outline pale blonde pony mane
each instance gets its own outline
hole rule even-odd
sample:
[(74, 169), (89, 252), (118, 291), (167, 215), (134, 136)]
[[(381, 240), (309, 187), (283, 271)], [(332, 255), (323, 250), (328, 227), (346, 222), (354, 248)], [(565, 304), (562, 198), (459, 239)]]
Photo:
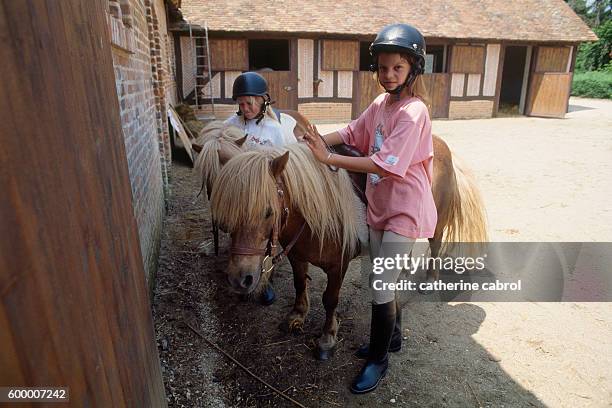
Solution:
[(213, 188), (211, 203), (213, 219), (226, 230), (231, 232), (241, 228), (254, 228), (263, 221), (268, 209), (272, 209), (274, 217), (279, 217), (277, 206), (272, 204), (278, 200), (277, 187), (270, 170), (270, 161), (289, 150), (289, 160), (281, 176), (290, 202), (286, 203), (291, 211), (299, 211), (315, 236), (319, 238), (321, 251), (325, 241), (330, 240), (341, 243), (343, 253), (354, 254), (358, 241), (355, 203), (356, 199), (348, 173), (344, 170), (333, 172), (314, 158), (308, 147), (302, 144), (293, 144), (281, 148), (244, 152), (228, 161), (221, 171)]
[(210, 190), (214, 184), (217, 177), (221, 169), (221, 165), (219, 155), (219, 150), (222, 149), (232, 153), (237, 154), (243, 150), (234, 142), (246, 135), (241, 129), (234, 126), (229, 126), (220, 121), (213, 121), (204, 128), (196, 140), (196, 143), (202, 147), (202, 149), (195, 161), (194, 167), (201, 179), (202, 186)]

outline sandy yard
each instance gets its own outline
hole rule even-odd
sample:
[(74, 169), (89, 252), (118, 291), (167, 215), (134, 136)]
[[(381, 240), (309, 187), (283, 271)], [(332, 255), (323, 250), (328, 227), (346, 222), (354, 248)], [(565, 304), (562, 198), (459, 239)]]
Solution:
[[(338, 349), (333, 359), (325, 364), (313, 359), (310, 349), (320, 331), (324, 314), (320, 300), (326, 277), (312, 266), (311, 309), (302, 335), (287, 334), (278, 327), (292, 306), (294, 292), (290, 268), (286, 264), (276, 272), (274, 284), (280, 299), (267, 309), (254, 302), (243, 302), (226, 290), (223, 271), (226, 253), (217, 258), (202, 250), (201, 243), (210, 244), (210, 216), (206, 207), (193, 200), (199, 186), (189, 168), (177, 162), (172, 169), (174, 193), (166, 223), (154, 303), (155, 324), (169, 406), (292, 406), (230, 363), (186, 326), (186, 320), (195, 321), (200, 331), (256, 373), (306, 406), (401, 406), (409, 407), (470, 406), (603, 407), (612, 405), (612, 303), (403, 303), (404, 348), (391, 357), (389, 374), (376, 392), (359, 397), (348, 393), (348, 386), (362, 363), (351, 355), (357, 346), (366, 339), (369, 325), (369, 294), (355, 261), (345, 279), (337, 312), (341, 320)], [(475, 173), (486, 204), (492, 241), (612, 241), (612, 136), (612, 102), (572, 98), (566, 120), (521, 117), (462, 121), (434, 121), (434, 132), (443, 138)], [(342, 125), (320, 125), (319, 130), (325, 133)]]

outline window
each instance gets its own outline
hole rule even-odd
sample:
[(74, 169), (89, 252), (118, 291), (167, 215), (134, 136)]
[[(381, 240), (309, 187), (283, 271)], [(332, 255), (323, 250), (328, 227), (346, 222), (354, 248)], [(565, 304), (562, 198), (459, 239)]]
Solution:
[(250, 40), (248, 45), (249, 63), (249, 70), (253, 70), (270, 69), (274, 71), (290, 71), (289, 40)]
[(429, 46), (426, 48), (425, 73), (440, 73), (444, 72), (444, 46), (440, 45), (436, 45), (432, 46)]

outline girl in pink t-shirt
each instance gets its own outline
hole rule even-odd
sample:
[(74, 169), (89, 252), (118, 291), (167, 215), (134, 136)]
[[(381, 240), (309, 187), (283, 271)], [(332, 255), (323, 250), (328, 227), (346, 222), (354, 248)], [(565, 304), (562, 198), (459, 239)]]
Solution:
[[(432, 192), (433, 162), (433, 146), (430, 117), (425, 102), (426, 92), (422, 77), (424, 69), (425, 43), (420, 31), (406, 24), (393, 24), (383, 28), (369, 48), (374, 61), (372, 68), (386, 93), (379, 95), (367, 109), (344, 129), (322, 136), (312, 125), (305, 138), (315, 157), (321, 162), (353, 171), (368, 173), (366, 191), (368, 201), (367, 218), (370, 234), (370, 256), (374, 259), (410, 255), (416, 238), (432, 238), (438, 217)], [(397, 282), (401, 270), (398, 266), (369, 274), (373, 298), (370, 343), (360, 348), (356, 355), (368, 359), (351, 386), (351, 391), (358, 394), (374, 390), (386, 373), (388, 366), (388, 351), (399, 351), (401, 347), (401, 315), (395, 295), (385, 284)], [(330, 145), (344, 143), (356, 147), (366, 157), (348, 157), (330, 153), (322, 139)]]

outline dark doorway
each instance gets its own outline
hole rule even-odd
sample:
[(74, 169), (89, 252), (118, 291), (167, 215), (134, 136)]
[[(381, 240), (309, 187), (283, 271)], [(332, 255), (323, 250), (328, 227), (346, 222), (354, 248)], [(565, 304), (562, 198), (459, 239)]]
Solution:
[(369, 47), (371, 43), (372, 42), (367, 42), (361, 41), (360, 44), (360, 71), (370, 71), (370, 67), (373, 62), (372, 58), (369, 52)]
[(250, 40), (248, 45), (249, 51), (249, 70), (255, 70), (290, 71), (290, 49), (288, 40), (273, 40), (267, 39), (265, 40)]
[(505, 50), (503, 66), (499, 106), (498, 114), (520, 114), (521, 96), (523, 92), (523, 85), (527, 50), (527, 46), (507, 46)]

